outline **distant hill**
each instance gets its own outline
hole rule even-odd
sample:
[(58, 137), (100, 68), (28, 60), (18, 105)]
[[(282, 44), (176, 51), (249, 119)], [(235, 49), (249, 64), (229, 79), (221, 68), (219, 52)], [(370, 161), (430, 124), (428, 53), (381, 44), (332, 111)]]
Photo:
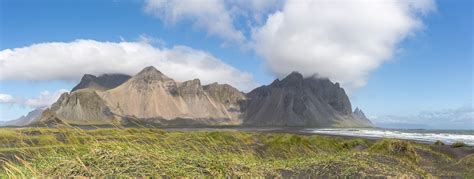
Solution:
[(0, 123), (0, 126), (25, 126), (35, 122), (41, 117), (42, 113), (46, 108), (47, 107), (39, 107), (41, 108), (37, 108), (29, 112), (26, 116), (24, 115), (17, 119)]
[(284, 127), (288, 126), (313, 127), (365, 127), (372, 126), (371, 122), (366, 118), (362, 111), (356, 110), (353, 114), (350, 102), (344, 90), (339, 85), (328, 80), (314, 77), (304, 78), (301, 74), (294, 72), (282, 80), (276, 80), (270, 85), (260, 87), (246, 94), (229, 85), (213, 83), (208, 85), (202, 85), (199, 79), (182, 82), (177, 82), (159, 71), (153, 67), (147, 67), (131, 78), (121, 75), (106, 75), (98, 77), (85, 75), (79, 84), (69, 93), (65, 93), (48, 109), (44, 111), (41, 117), (35, 124), (53, 124), (58, 122), (79, 125), (92, 125), (115, 124), (127, 125), (132, 124), (142, 124), (162, 126), (229, 125), (262, 126), (277, 126)]

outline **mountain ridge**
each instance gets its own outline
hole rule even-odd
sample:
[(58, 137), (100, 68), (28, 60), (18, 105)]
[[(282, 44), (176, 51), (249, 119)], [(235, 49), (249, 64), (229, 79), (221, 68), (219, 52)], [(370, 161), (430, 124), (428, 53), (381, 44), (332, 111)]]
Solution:
[(81, 79), (81, 81), (70, 91), (73, 92), (81, 89), (88, 88), (92, 88), (98, 90), (106, 90), (114, 88), (118, 86), (126, 81), (131, 78), (131, 76), (123, 74), (105, 74), (98, 76), (99, 77), (89, 74), (85, 74)]
[(325, 127), (329, 126), (340, 127), (350, 127), (369, 126), (368, 123), (353, 116), (350, 102), (343, 88), (340, 87), (338, 83), (332, 83), (329, 79), (312, 77), (304, 78), (299, 72), (293, 72), (281, 80), (277, 79), (273, 81), (270, 85), (258, 87), (247, 94), (250, 99), (245, 115), (244, 125), (253, 126), (286, 126), (295, 127), (318, 126)]
[(246, 94), (227, 84), (214, 83), (202, 85), (199, 79), (195, 79), (182, 82), (175, 81), (151, 66), (145, 68), (138, 73), (112, 88), (106, 89), (97, 88), (93, 86), (75, 90), (64, 94), (48, 109), (44, 112), (38, 123), (48, 123), (59, 120), (65, 123), (79, 125), (95, 124), (93, 125), (106, 124), (143, 123), (160, 126), (227, 125), (295, 127), (368, 127), (372, 126), (369, 120), (362, 119), (358, 114), (353, 113), (351, 104), (343, 88), (327, 79), (312, 77), (304, 78), (299, 72), (293, 72), (281, 80), (277, 79), (270, 84), (259, 87)]
[(29, 112), (25, 115), (13, 120), (7, 121), (0, 123), (0, 126), (23, 126), (28, 125), (37, 121), (41, 116), (43, 112), (47, 107), (38, 107)]

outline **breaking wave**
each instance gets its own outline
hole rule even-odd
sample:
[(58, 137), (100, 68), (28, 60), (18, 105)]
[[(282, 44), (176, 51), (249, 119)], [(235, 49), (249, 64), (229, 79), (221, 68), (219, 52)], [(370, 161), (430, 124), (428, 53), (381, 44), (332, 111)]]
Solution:
[(324, 129), (305, 129), (305, 132), (319, 134), (333, 135), (346, 136), (361, 137), (368, 138), (393, 138), (400, 139), (413, 140), (426, 143), (433, 143), (439, 140), (447, 144), (451, 144), (457, 142), (463, 142), (470, 146), (474, 146), (474, 131), (453, 131), (439, 130), (441, 131), (433, 130), (403, 130), (381, 129), (357, 129), (351, 128), (345, 129), (328, 128)]

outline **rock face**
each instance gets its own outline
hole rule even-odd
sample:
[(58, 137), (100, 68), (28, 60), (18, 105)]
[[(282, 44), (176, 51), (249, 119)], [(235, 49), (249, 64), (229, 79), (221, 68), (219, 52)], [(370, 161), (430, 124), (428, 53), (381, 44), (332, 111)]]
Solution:
[(5, 122), (0, 124), (0, 126), (26, 126), (34, 122), (40, 118), (41, 116), (41, 115), (46, 108), (47, 107), (39, 107), (41, 108), (37, 108), (29, 112), (26, 116), (22, 116), (19, 118), (14, 120), (8, 121)]
[(79, 89), (90, 88), (98, 90), (106, 90), (114, 88), (122, 84), (126, 81), (131, 78), (129, 75), (119, 74), (105, 74), (98, 77), (89, 74), (85, 74), (82, 78), (79, 84), (74, 87), (71, 91), (72, 92), (79, 90)]
[(294, 72), (282, 80), (276, 80), (270, 85), (257, 88), (246, 95), (230, 85), (213, 83), (203, 86), (198, 79), (181, 82), (176, 82), (153, 67), (147, 67), (131, 78), (124, 77), (110, 83), (102, 81), (97, 79), (118, 79), (114, 77), (94, 77), (86, 75), (78, 86), (70, 93), (65, 93), (48, 109), (44, 111), (40, 120), (41, 123), (62, 122), (79, 125), (124, 124), (150, 124), (164, 126), (224, 125), (269, 126), (328, 127), (332, 126), (343, 127), (365, 127), (371, 125), (370, 121), (360, 116), (361, 111), (357, 110), (353, 113), (349, 99), (338, 83), (334, 84), (327, 79), (309, 78), (304, 78), (301, 74)]
[(207, 85), (203, 86), (204, 91), (214, 100), (223, 105), (230, 116), (234, 119), (241, 119), (242, 117), (242, 109), (241, 107), (247, 98), (244, 93), (241, 92), (235, 88), (227, 84), (223, 84), (214, 83)]
[(359, 127), (371, 125), (364, 121), (354, 118), (350, 102), (344, 90), (340, 87), (338, 83), (335, 84), (327, 79), (321, 79), (313, 77), (305, 78), (297, 72), (293, 72), (281, 81), (277, 79), (270, 85), (257, 88), (250, 92), (247, 96), (249, 98), (244, 115), (244, 125), (251, 126), (273, 126), (312, 127), (326, 127), (330, 126), (343, 127)]
[(356, 107), (356, 108), (353, 113), (353, 116), (357, 119), (362, 121), (366, 121), (368, 123), (372, 125), (372, 123), (366, 116), (362, 110)]
[(240, 100), (245, 100), (245, 95), (232, 87), (225, 85), (214, 84), (205, 86), (206, 91), (198, 79), (187, 81), (181, 83), (177, 82), (163, 74), (153, 67), (147, 67), (124, 83), (112, 89), (103, 91), (88, 89), (82, 89), (69, 94), (65, 94), (53, 105), (49, 112), (53, 115), (43, 117), (48, 121), (57, 118), (64, 122), (72, 124), (83, 124), (87, 123), (102, 124), (108, 124), (116, 122), (130, 122), (130, 120), (141, 122), (154, 123), (165, 125), (185, 125), (191, 121), (192, 124), (200, 123), (208, 125), (219, 124), (239, 124), (243, 121), (239, 118), (240, 110), (237, 103)]
[(55, 121), (59, 120), (63, 122), (71, 124), (86, 125), (91, 125), (110, 124), (114, 122), (115, 118), (111, 112), (105, 101), (97, 94), (98, 91), (91, 89), (82, 89), (77, 91), (69, 93), (63, 93), (57, 101), (48, 109), (44, 111), (40, 122), (47, 123), (51, 121)]

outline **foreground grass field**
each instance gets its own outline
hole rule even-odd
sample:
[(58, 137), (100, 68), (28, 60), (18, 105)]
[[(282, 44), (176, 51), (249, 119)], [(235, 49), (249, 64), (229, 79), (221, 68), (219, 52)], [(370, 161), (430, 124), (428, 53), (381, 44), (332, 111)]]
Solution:
[(165, 131), (157, 129), (108, 129), (84, 130), (73, 128), (56, 129), (44, 128), (31, 128), (27, 129), (0, 129), (0, 178), (11, 177), (76, 176), (119, 176), (123, 177), (154, 176), (167, 176), (171, 177), (186, 176), (260, 176), (264, 177), (279, 176), (285, 177), (324, 176), (404, 176), (411, 177), (456, 176), (470, 178), (474, 177), (474, 156), (472, 147), (453, 148), (449, 146), (429, 145), (391, 139), (373, 141), (362, 139), (344, 139), (335, 137), (315, 136), (305, 136), (293, 134), (226, 131), (216, 132), (193, 132)]

